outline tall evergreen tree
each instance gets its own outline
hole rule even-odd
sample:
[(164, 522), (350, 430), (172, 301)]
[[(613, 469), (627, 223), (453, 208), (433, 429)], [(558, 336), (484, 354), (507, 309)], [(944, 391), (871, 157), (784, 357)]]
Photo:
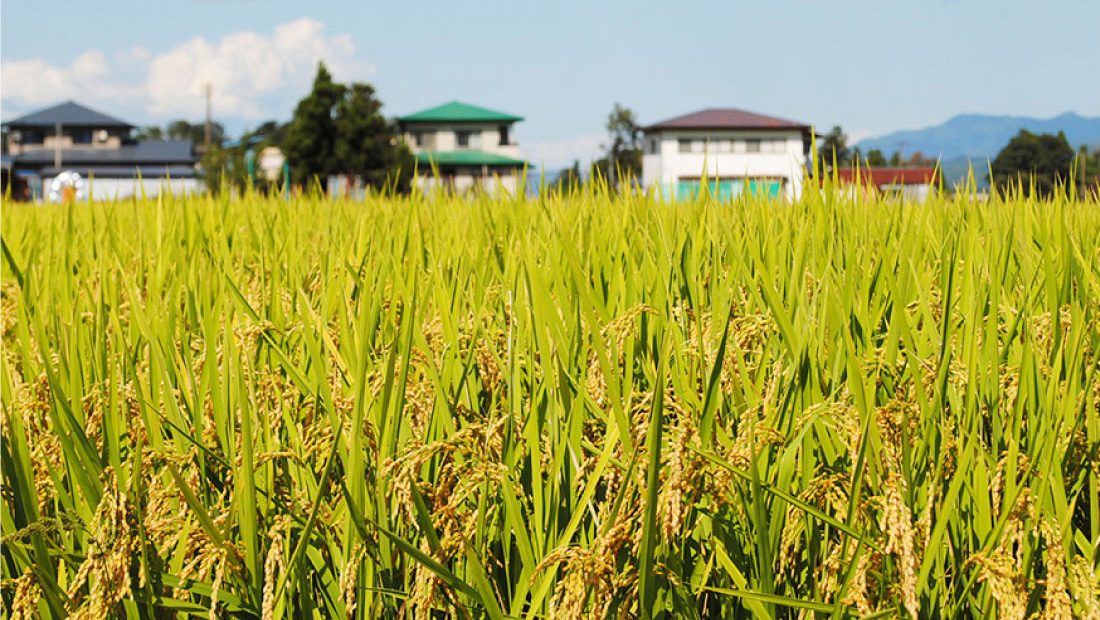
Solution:
[(311, 93), (299, 102), (286, 132), (284, 152), (290, 164), (292, 182), (299, 184), (308, 184), (315, 180), (323, 185), (324, 177), (339, 171), (336, 158), (337, 126), (334, 111), (348, 89), (343, 85), (335, 82), (322, 61), (320, 62)]

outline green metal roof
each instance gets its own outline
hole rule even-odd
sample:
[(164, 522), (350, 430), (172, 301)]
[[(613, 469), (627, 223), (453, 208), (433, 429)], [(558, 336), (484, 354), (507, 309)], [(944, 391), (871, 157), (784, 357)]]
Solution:
[(438, 166), (457, 166), (461, 165), (472, 166), (480, 165), (493, 166), (505, 166), (520, 167), (527, 165), (525, 161), (482, 151), (467, 150), (451, 152), (423, 152), (416, 155), (416, 159), (421, 165), (429, 166), (433, 163)]
[(457, 101), (448, 103), (399, 118), (401, 122), (412, 121), (435, 121), (452, 122), (456, 121), (509, 122), (522, 121), (521, 117), (480, 107)]

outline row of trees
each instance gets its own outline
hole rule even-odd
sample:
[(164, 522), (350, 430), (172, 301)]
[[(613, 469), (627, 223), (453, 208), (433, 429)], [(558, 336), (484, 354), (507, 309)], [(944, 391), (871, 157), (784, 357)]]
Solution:
[(832, 166), (834, 162), (839, 166), (850, 166), (858, 162), (863, 166), (871, 167), (926, 166), (935, 165), (936, 160), (927, 157), (920, 151), (916, 151), (905, 157), (900, 150), (894, 151), (888, 158), (881, 149), (870, 149), (865, 156), (859, 147), (848, 147), (848, 136), (843, 130), (841, 126), (837, 125), (828, 133), (821, 137), (822, 142), (819, 148), (819, 156), (823, 166)]
[[(1100, 151), (1089, 153), (1085, 144), (1075, 153), (1063, 131), (1056, 134), (1035, 134), (1023, 129), (989, 162), (992, 175), (986, 174), (986, 179), (999, 191), (1004, 191), (1010, 187), (1016, 187), (1026, 195), (1048, 196), (1060, 189), (1064, 190), (1073, 182), (1095, 187), (1100, 183)], [(845, 166), (859, 162), (866, 167), (897, 166), (931, 166), (937, 164), (936, 160), (926, 158), (919, 150), (905, 159), (896, 151), (888, 160), (880, 149), (872, 149), (864, 156), (858, 147), (849, 148), (846, 135), (840, 126), (835, 126), (823, 139), (819, 151), (823, 164)]]
[[(251, 184), (262, 190), (270, 190), (288, 180), (282, 178), (271, 180), (255, 174), (253, 158), (267, 146), (278, 147), (290, 163), (290, 183), (305, 187), (321, 183), (330, 175), (345, 175), (375, 189), (407, 191), (411, 184), (414, 166), (413, 156), (381, 113), (382, 105), (371, 85), (357, 82), (347, 85), (335, 82), (324, 64), (320, 62), (311, 92), (298, 103), (291, 120), (287, 123), (270, 120), (243, 134), (239, 140), (230, 141), (221, 123), (212, 123), (211, 147), (203, 153), (201, 163), (207, 188), (214, 192), (230, 187), (241, 187)], [(143, 127), (134, 136), (141, 140), (188, 139), (198, 145), (205, 144), (205, 124), (176, 120), (163, 127)]]

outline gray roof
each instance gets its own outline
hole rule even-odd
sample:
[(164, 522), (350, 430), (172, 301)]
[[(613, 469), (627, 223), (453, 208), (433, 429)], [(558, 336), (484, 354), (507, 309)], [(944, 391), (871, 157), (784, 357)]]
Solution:
[(51, 165), (38, 171), (37, 175), (44, 177), (55, 176), (63, 171), (75, 171), (85, 178), (135, 178), (139, 175), (143, 178), (196, 178), (197, 170), (192, 166), (136, 165), (128, 166), (109, 166), (69, 165), (63, 163), (62, 168), (56, 168)]
[[(125, 145), (116, 149), (62, 149), (63, 167), (74, 166), (79, 164), (103, 166), (118, 165), (192, 165), (199, 160), (194, 154), (191, 140), (168, 140), (166, 141), (143, 141)], [(37, 149), (24, 152), (14, 156), (16, 167), (53, 164), (55, 153), (53, 149)]]
[(78, 126), (102, 128), (111, 127), (133, 128), (131, 124), (106, 115), (71, 101), (66, 102), (2, 123), (6, 127), (54, 127), (59, 123), (66, 127)]

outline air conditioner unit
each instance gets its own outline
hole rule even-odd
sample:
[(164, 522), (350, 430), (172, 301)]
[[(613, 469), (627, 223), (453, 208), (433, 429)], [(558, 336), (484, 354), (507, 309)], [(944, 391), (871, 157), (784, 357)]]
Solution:
[(103, 129), (96, 131), (95, 136), (97, 142), (106, 142), (109, 138), (109, 133), (106, 129)]
[(10, 131), (9, 137), (12, 142), (17, 144), (21, 142), (22, 136), (21, 131), (17, 130)]

